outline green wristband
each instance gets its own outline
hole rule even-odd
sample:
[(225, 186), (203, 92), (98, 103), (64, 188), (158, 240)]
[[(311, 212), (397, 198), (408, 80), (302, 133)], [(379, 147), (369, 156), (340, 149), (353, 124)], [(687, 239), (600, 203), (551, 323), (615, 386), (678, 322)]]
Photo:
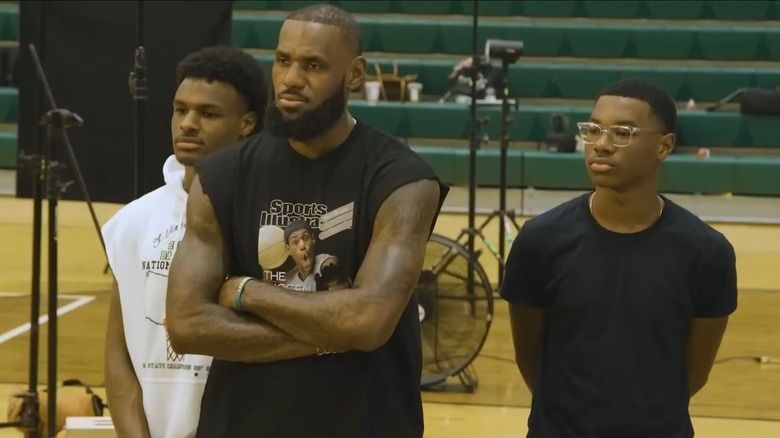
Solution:
[(255, 278), (250, 277), (246, 277), (242, 279), (242, 280), (239, 284), (236, 290), (235, 297), (235, 306), (237, 310), (242, 310), (241, 305), (241, 297), (244, 290), (246, 284), (250, 281), (254, 279)]

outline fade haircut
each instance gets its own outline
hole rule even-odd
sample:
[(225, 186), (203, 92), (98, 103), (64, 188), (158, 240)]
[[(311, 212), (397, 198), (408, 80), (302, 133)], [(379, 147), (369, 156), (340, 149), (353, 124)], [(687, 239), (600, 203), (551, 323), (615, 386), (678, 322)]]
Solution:
[(223, 46), (216, 46), (203, 48), (185, 57), (177, 66), (177, 84), (181, 84), (185, 79), (199, 79), (211, 82), (218, 81), (231, 85), (245, 101), (249, 111), (255, 112), (257, 116), (257, 122), (251, 134), (255, 134), (261, 131), (269, 97), (266, 75), (260, 62), (248, 53), (239, 48)]
[(677, 112), (676, 103), (669, 93), (659, 86), (653, 83), (643, 79), (624, 79), (609, 85), (600, 92), (599, 97), (604, 96), (614, 96), (630, 98), (640, 100), (645, 102), (650, 106), (651, 112), (662, 124), (664, 133), (675, 133), (677, 126)]
[(293, 11), (284, 20), (292, 20), (313, 22), (333, 26), (339, 28), (345, 41), (356, 56), (362, 56), (362, 37), (361, 28), (351, 14), (331, 4), (316, 4)]

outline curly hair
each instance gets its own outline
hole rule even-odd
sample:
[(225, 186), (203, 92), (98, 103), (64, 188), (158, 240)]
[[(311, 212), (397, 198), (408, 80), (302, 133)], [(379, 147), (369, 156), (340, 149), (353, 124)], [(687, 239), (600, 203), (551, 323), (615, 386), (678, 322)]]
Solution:
[(251, 55), (239, 48), (223, 46), (216, 46), (203, 48), (187, 56), (178, 64), (176, 72), (178, 85), (185, 79), (203, 79), (209, 81), (219, 81), (231, 85), (246, 101), (249, 111), (255, 111), (258, 121), (252, 134), (259, 132), (262, 128), (262, 123), (264, 119), (269, 93), (266, 75), (260, 62)]

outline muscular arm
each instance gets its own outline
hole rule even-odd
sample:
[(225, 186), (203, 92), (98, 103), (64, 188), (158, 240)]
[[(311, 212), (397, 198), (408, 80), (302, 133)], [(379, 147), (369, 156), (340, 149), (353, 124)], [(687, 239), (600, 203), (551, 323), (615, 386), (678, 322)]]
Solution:
[(704, 387), (706, 383), (727, 326), (728, 316), (715, 318), (695, 318), (691, 320), (686, 351), (686, 366), (691, 398)]
[(118, 436), (122, 438), (127, 437), (151, 438), (143, 405), (142, 390), (134, 370), (126, 345), (121, 307), (117, 282), (114, 280), (111, 294), (105, 344), (105, 381), (107, 400), (111, 417)]
[(509, 304), (509, 310), (510, 322), (515, 353), (515, 360), (524, 381), (530, 392), (533, 393), (539, 355), (543, 334), (546, 314), (544, 309), (514, 304)]
[(187, 210), (187, 229), (170, 267), (166, 306), (166, 319), (171, 345), (176, 352), (182, 354), (202, 354), (225, 360), (244, 362), (271, 362), (316, 354), (316, 350), (313, 346), (295, 339), (285, 332), (261, 319), (247, 314), (241, 314), (218, 304), (218, 296), (221, 285), (227, 274), (227, 254), (221, 230), (217, 222), (209, 199), (203, 192), (197, 176), (189, 192)]
[(331, 351), (359, 350), (370, 351), (380, 347), (390, 338), (410, 298), (421, 271), (427, 243), (439, 203), (439, 187), (436, 181), (424, 180), (405, 185), (393, 192), (383, 203), (378, 211), (369, 248), (351, 288), (323, 291), (315, 293), (295, 291), (256, 281), (249, 281), (241, 297), (242, 308), (264, 318), (297, 338)]

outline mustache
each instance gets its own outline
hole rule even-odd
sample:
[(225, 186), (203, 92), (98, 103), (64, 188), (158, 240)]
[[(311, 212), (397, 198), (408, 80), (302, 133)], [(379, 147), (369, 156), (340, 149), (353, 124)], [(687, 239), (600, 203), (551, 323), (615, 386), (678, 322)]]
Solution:
[(308, 102), (308, 98), (302, 94), (299, 90), (293, 89), (288, 89), (279, 93), (278, 97), (287, 97), (285, 96), (295, 97), (303, 101)]
[(185, 142), (190, 143), (203, 144), (202, 140), (196, 137), (186, 136), (178, 136), (175, 141), (178, 142)]

